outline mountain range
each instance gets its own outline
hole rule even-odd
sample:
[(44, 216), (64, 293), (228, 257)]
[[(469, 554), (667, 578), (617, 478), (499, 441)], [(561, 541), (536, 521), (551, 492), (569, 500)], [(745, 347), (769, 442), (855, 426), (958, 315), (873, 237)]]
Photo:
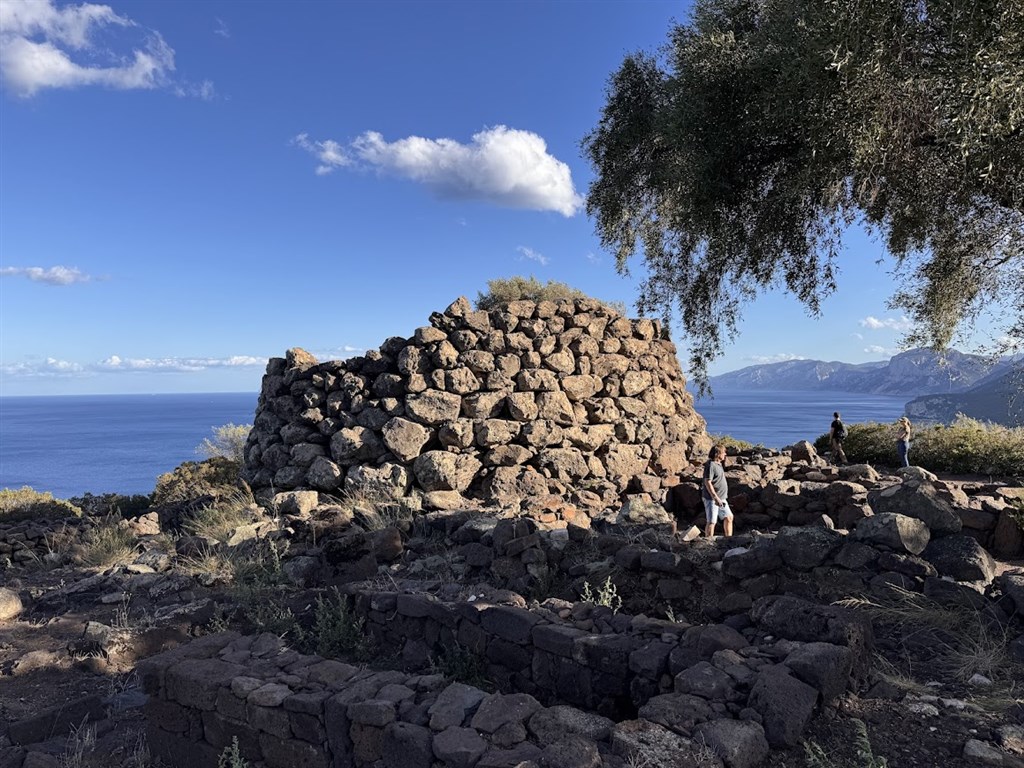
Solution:
[(958, 412), (979, 419), (1015, 426), (1024, 425), (1024, 368), (1019, 361), (1003, 358), (993, 362), (991, 358), (948, 350), (941, 355), (929, 349), (911, 349), (884, 361), (856, 364), (801, 359), (753, 366), (709, 378), (712, 390), (834, 391), (850, 393), (905, 395), (909, 401), (905, 411), (919, 421), (950, 422)]

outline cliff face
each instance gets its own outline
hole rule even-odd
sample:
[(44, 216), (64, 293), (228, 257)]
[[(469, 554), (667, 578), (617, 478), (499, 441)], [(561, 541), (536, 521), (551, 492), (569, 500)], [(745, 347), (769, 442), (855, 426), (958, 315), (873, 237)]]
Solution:
[(819, 390), (914, 396), (928, 394), (963, 392), (1004, 372), (1009, 364), (1005, 361), (993, 365), (988, 358), (949, 350), (941, 355), (927, 349), (914, 349), (896, 355), (888, 361), (855, 365), (846, 363), (809, 360), (796, 360), (750, 367), (711, 378), (714, 389)]
[(658, 321), (625, 319), (597, 301), (513, 302), (498, 310), (476, 312), (462, 297), (408, 338), (393, 337), (363, 357), (322, 363), (298, 349), (268, 362), (242, 476), (256, 489), (311, 489), (334, 494), (371, 487), (394, 497), (416, 496), (428, 507), (451, 507), (467, 497), (512, 506), (529, 497), (556, 495), (593, 508), (613, 502), (632, 481), (649, 490), (665, 485), (696, 456), (703, 458), (710, 444), (703, 419), (694, 411), (672, 342), (664, 338)]
[(985, 421), (989, 421), (1013, 427), (1024, 426), (1024, 369), (1014, 369), (994, 379), (962, 393), (946, 395), (928, 395), (917, 398), (907, 403), (906, 410), (909, 416), (918, 420), (948, 423), (954, 420), (958, 414)]

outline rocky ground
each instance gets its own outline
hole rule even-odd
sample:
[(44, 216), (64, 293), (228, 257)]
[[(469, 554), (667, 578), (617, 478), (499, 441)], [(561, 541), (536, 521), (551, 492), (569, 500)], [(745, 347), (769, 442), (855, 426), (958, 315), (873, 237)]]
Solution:
[[(158, 568), (140, 563), (93, 569), (52, 560), (10, 568), (0, 573), (0, 596), (17, 594), (24, 609), (0, 623), (0, 734), (11, 727), (36, 734), (27, 757), (9, 748), (10, 736), (0, 736), (0, 768), (83, 768), (87, 766), (155, 766), (160, 763), (149, 756), (143, 735), (142, 696), (133, 669), (139, 660), (225, 626), (216, 602), (222, 597), (215, 579), (184, 567), (181, 555), (190, 542), (179, 538), (177, 559), (171, 538), (140, 534), (138, 546)], [(833, 706), (824, 708), (805, 731), (802, 744), (788, 750), (774, 750), (763, 764), (774, 768), (804, 766), (923, 768), (930, 766), (1024, 766), (1024, 679), (990, 685), (982, 678), (969, 682), (932, 672), (933, 649), (926, 643), (886, 643), (887, 627), (876, 625), (883, 657), (864, 690), (843, 695)], [(422, 570), (423, 556), (407, 548), (391, 573)], [(998, 561), (998, 572), (1024, 575), (1024, 561)], [(313, 601), (298, 590), (291, 596), (297, 612)], [(862, 722), (866, 727), (866, 744), (857, 728)]]

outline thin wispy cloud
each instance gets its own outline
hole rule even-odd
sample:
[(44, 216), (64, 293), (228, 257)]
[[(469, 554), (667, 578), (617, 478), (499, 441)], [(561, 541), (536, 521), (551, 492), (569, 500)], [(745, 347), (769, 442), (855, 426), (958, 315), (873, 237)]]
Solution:
[(220, 17), (215, 17), (215, 25), (214, 34), (227, 39), (231, 37), (230, 31), (225, 22)]
[(588, 252), (585, 256), (585, 258), (590, 264), (597, 265), (601, 263), (602, 259), (598, 256), (591, 252)]
[(913, 324), (911, 320), (905, 316), (898, 318), (884, 318), (880, 319), (872, 316), (869, 316), (859, 321), (860, 326), (873, 330), (881, 330), (885, 329), (903, 332), (909, 330)]
[(745, 359), (758, 364), (767, 364), (806, 359), (802, 356), (789, 353), (780, 353), (767, 356), (763, 355), (759, 355), (747, 356)]
[(439, 199), (479, 200), (505, 207), (558, 212), (567, 217), (572, 216), (582, 208), (583, 198), (575, 190), (568, 165), (549, 154), (545, 140), (535, 133), (500, 125), (477, 132), (467, 144), (448, 138), (434, 139), (412, 136), (388, 143), (379, 132), (367, 131), (345, 146), (334, 140), (315, 141), (303, 132), (294, 138), (294, 143), (317, 157), (316, 174), (324, 175), (345, 166), (366, 167), (423, 184)]
[(339, 168), (352, 164), (352, 161), (341, 144), (333, 140), (317, 141), (311, 140), (307, 133), (299, 133), (291, 142), (308, 152), (317, 158), (318, 164), (315, 170), (317, 175), (326, 175)]
[(60, 266), (55, 266), (50, 268), (36, 267), (6, 267), (0, 268), (0, 276), (7, 277), (23, 277), (35, 282), (58, 286), (90, 282), (95, 279), (76, 268)]
[(217, 94), (213, 83), (209, 80), (205, 80), (199, 83), (183, 83), (174, 86), (173, 91), (178, 97), (197, 98), (206, 101), (211, 101), (215, 99)]
[(158, 32), (144, 28), (127, 17), (117, 14), (110, 6), (88, 3), (58, 6), (51, 0), (3, 0), (0, 4), (0, 81), (20, 96), (30, 97), (45, 89), (99, 86), (122, 90), (150, 89), (170, 87), (179, 95), (206, 98), (212, 93), (212, 84), (194, 85), (174, 82), (175, 53)]
[(57, 377), (87, 377), (102, 373), (179, 372), (193, 373), (213, 369), (248, 367), (264, 367), (268, 359), (242, 355), (223, 358), (198, 357), (194, 358), (126, 358), (113, 355), (101, 361), (83, 364), (51, 358), (1, 365), (0, 371), (4, 376), (30, 378)]
[(865, 347), (863, 351), (868, 354), (877, 355), (881, 355), (889, 357), (896, 355), (900, 350), (897, 348), (889, 348), (879, 345), (870, 345)]
[(538, 252), (526, 246), (518, 246), (516, 249), (522, 259), (533, 261), (543, 266), (547, 266), (549, 263), (549, 258)]

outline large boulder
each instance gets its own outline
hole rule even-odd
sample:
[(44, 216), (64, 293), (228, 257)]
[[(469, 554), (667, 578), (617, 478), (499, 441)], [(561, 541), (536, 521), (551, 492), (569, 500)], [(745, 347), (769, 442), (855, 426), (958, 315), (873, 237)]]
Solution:
[(775, 545), (784, 563), (790, 567), (800, 570), (810, 570), (823, 564), (828, 557), (842, 545), (846, 537), (837, 531), (822, 527), (814, 526), (812, 527), (785, 527), (780, 530), (775, 540)]
[(949, 536), (932, 541), (923, 553), (924, 558), (933, 564), (940, 575), (949, 577), (958, 581), (991, 582), (995, 575), (995, 562), (991, 556), (974, 538), (967, 536)]
[(915, 555), (923, 552), (930, 540), (929, 528), (920, 520), (905, 515), (892, 513), (884, 513), (865, 518), (859, 522), (852, 536), (854, 540), (874, 545), (881, 545), (899, 551), (905, 551)]
[(959, 533), (963, 527), (960, 516), (952, 506), (940, 496), (938, 491), (932, 483), (920, 480), (908, 480), (882, 489), (869, 492), (868, 501), (876, 515), (887, 513), (901, 514), (921, 520), (927, 525), (933, 536), (937, 537)]
[(413, 464), (413, 472), (420, 486), (427, 491), (438, 491), (453, 490), (462, 493), (467, 489), (482, 464), (472, 454), (457, 454), (445, 451), (429, 451), (417, 457)]
[(0, 621), (5, 621), (14, 618), (20, 614), (23, 609), (22, 601), (16, 592), (8, 588), (0, 587)]
[(824, 642), (847, 647), (852, 653), (851, 663), (855, 674), (860, 674), (868, 662), (874, 643), (874, 636), (870, 620), (864, 616), (840, 607), (822, 605), (791, 596), (770, 595), (754, 601), (751, 611), (751, 619), (769, 633), (782, 638), (807, 642)]
[(795, 746), (812, 715), (818, 699), (818, 691), (789, 674), (789, 670), (783, 666), (777, 665), (765, 668), (760, 672), (750, 694), (748, 706), (760, 714), (768, 743), (773, 747), (784, 748)]

